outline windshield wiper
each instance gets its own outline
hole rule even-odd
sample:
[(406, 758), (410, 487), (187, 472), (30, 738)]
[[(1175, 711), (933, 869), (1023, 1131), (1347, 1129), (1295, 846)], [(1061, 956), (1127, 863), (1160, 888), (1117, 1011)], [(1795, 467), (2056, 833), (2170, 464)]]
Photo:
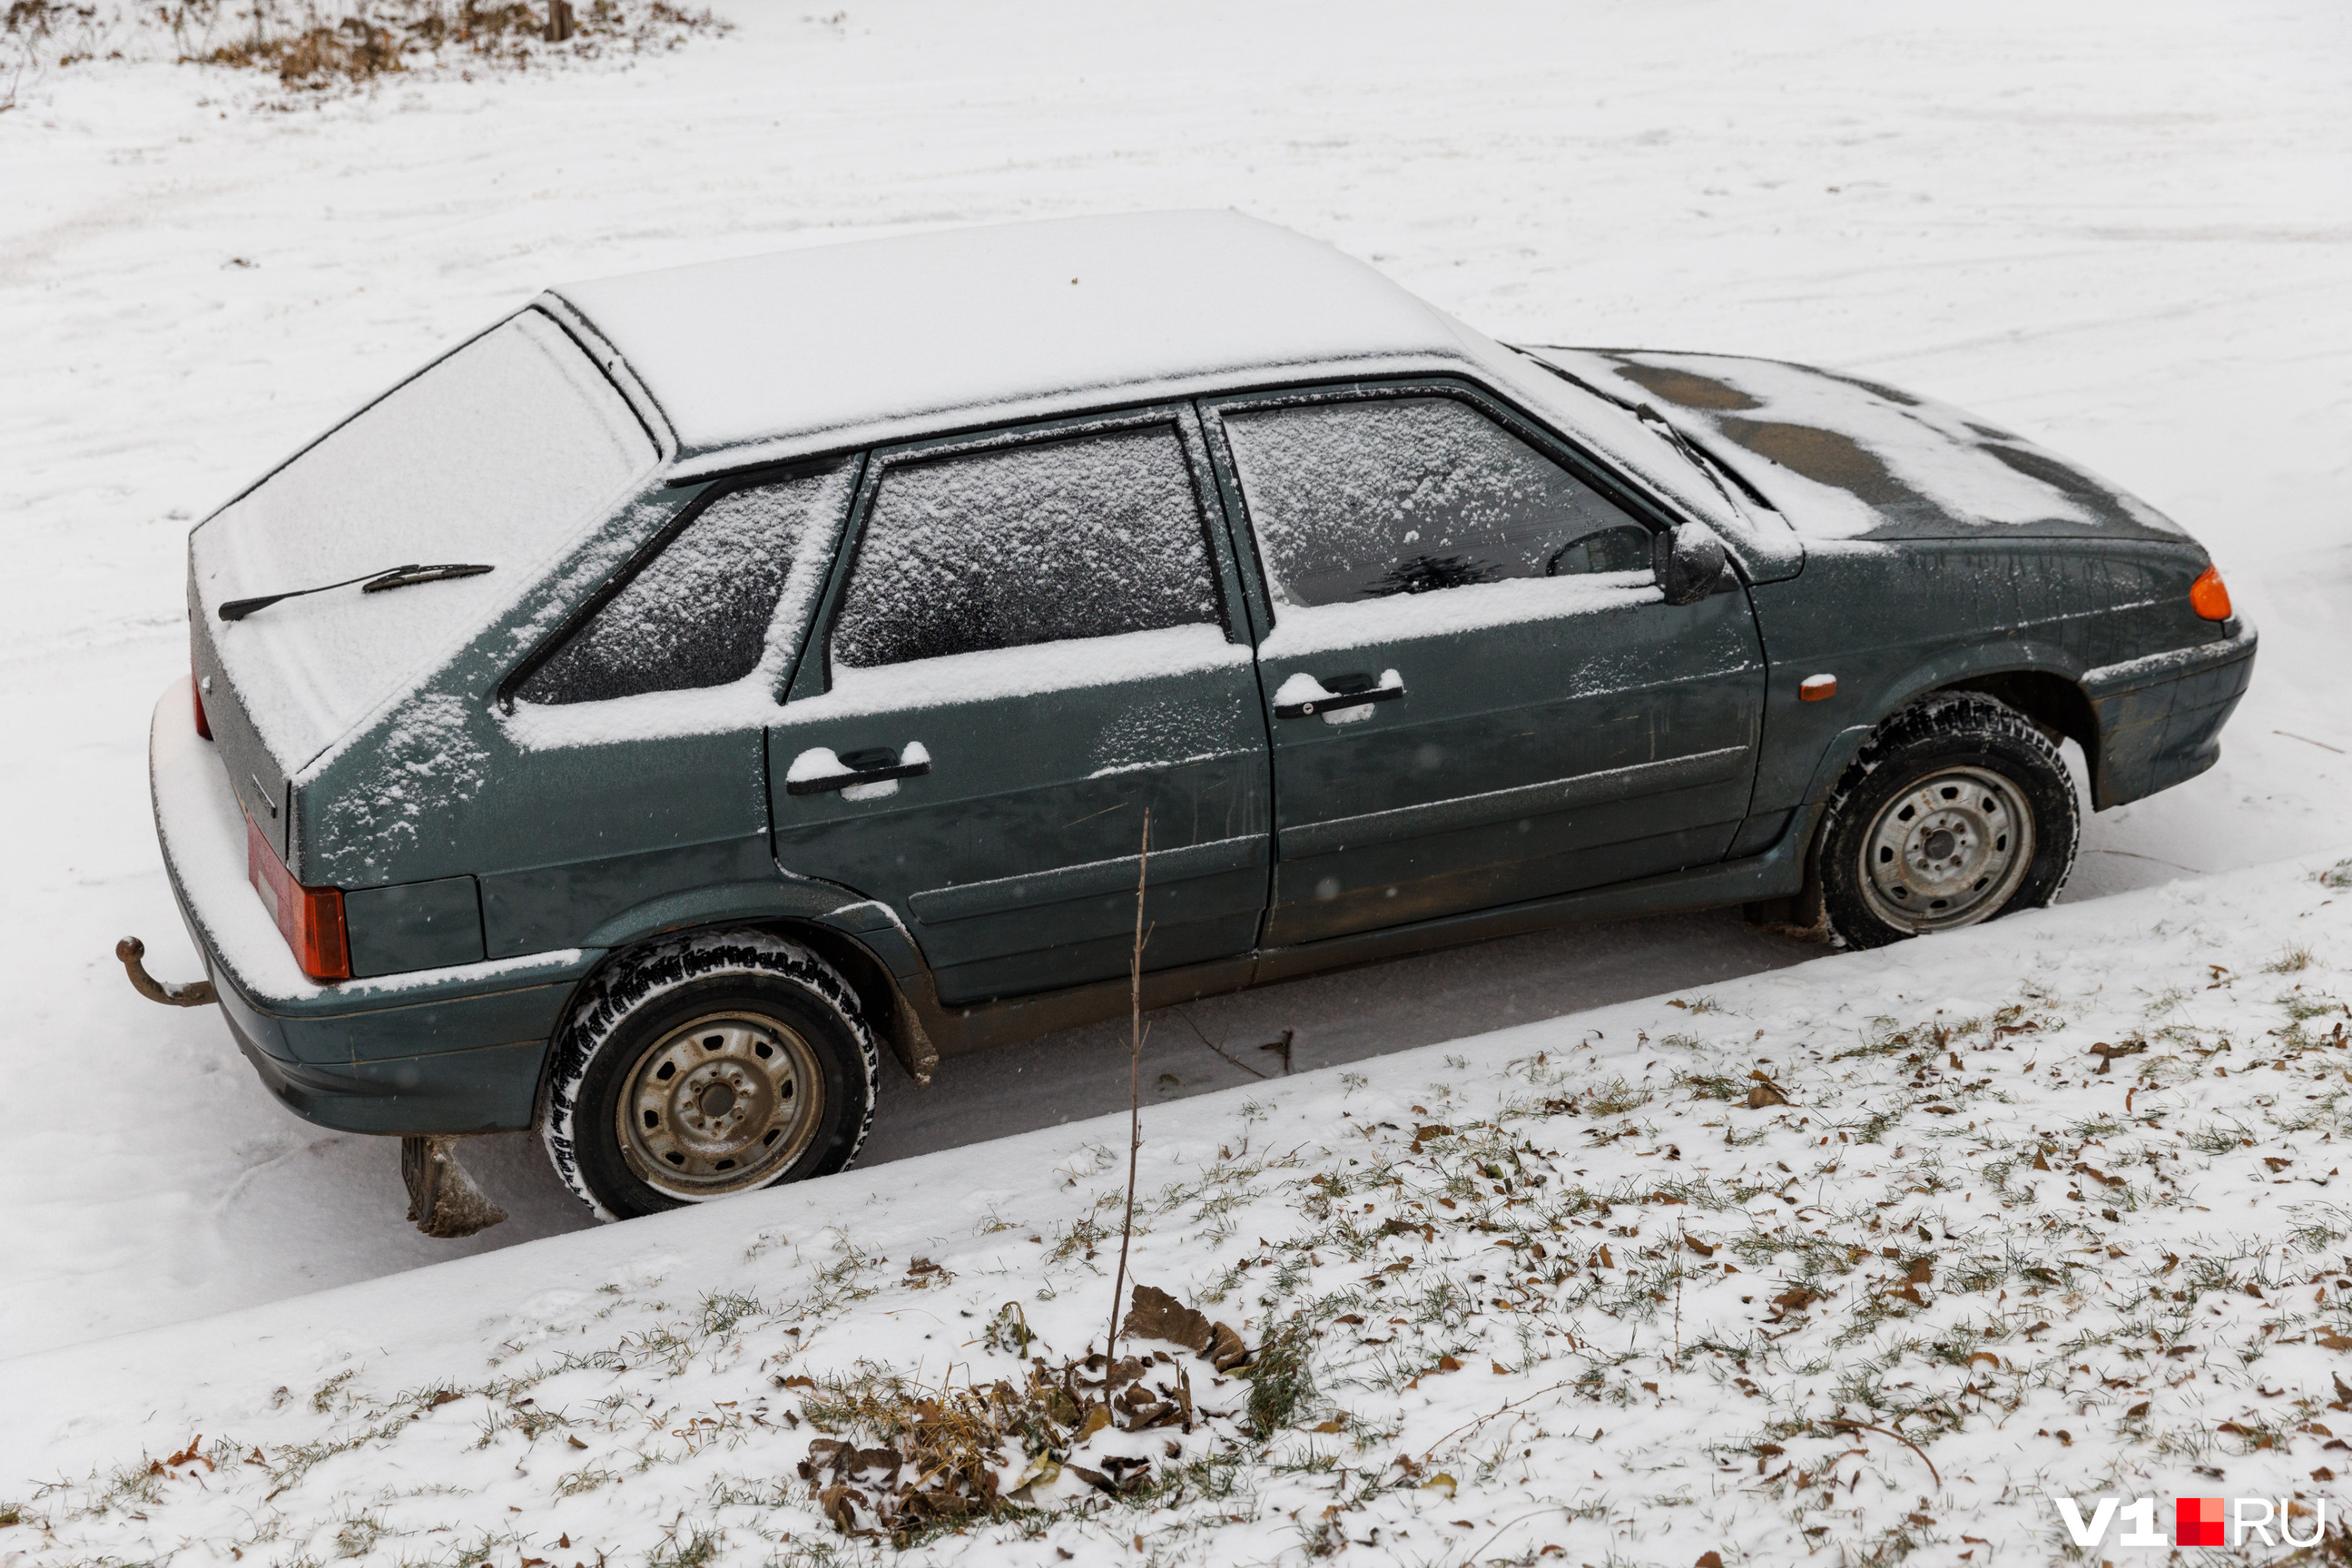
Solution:
[(1743, 478), (1718, 460), (1660, 413), (1656, 407), (1645, 400), (1622, 395), (1605, 389), (1525, 348), (1515, 350), (1558, 378), (1630, 414), (1671, 446), (1720, 492), (1735, 514), (1746, 519), (1746, 507), (1726, 484), (1727, 479), (1752, 501), (1770, 506)]
[(473, 563), (409, 564), (315, 587), (228, 601), (220, 605), (216, 614), (223, 622), (236, 622), (282, 600), (362, 584), (363, 593), (377, 593), (415, 584), (486, 574), (494, 569), (490, 564)]
[(1636, 406), (1636, 417), (1654, 429), (1708, 480), (1735, 512), (1744, 516), (1743, 510), (1712, 461), (1680, 430), (1650, 404), (1643, 402)]

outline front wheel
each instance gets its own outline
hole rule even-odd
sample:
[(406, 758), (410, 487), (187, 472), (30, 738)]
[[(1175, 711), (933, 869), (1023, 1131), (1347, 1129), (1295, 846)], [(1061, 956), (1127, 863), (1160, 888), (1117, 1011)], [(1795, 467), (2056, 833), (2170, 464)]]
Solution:
[(551, 1160), (566, 1184), (604, 1219), (635, 1217), (840, 1170), (852, 1162), (870, 1125), (877, 1090), (877, 1054), (854, 992), (830, 965), (803, 947), (765, 932), (741, 930), (669, 939), (624, 959), (573, 1011), (559, 1034), (541, 1131)]
[(1876, 947), (1911, 936), (1964, 927), (2049, 903), (2063, 888), (2076, 855), (2080, 824), (2074, 784), (2056, 745), (2023, 715), (1990, 696), (1962, 692), (1932, 697), (1893, 717), (1872, 736), (1841, 780), (1816, 840), (1814, 870), (1824, 915), (1833, 934), (1852, 948)]

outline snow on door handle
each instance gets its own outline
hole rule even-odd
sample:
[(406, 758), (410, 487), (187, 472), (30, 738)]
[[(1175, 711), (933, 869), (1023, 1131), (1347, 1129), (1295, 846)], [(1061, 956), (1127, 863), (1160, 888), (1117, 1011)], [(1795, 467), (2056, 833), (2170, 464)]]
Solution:
[(871, 748), (837, 755), (831, 748), (818, 747), (805, 750), (795, 758), (786, 774), (786, 794), (798, 796), (839, 791), (845, 800), (855, 801), (886, 797), (898, 793), (898, 780), (927, 774), (930, 770), (930, 756), (919, 742), (908, 743), (898, 753), (887, 748)]
[(1341, 724), (1370, 718), (1372, 704), (1403, 699), (1406, 692), (1400, 673), (1394, 668), (1384, 669), (1376, 681), (1367, 674), (1335, 675), (1327, 680), (1300, 670), (1287, 678), (1275, 694), (1275, 715), (1278, 720), (1320, 715), (1328, 724)]

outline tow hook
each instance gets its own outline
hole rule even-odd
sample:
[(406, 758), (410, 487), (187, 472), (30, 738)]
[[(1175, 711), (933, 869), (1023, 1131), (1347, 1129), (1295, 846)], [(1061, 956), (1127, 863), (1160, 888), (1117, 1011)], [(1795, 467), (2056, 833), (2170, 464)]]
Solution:
[(209, 979), (185, 983), (159, 982), (145, 970), (142, 962), (145, 951), (142, 941), (135, 936), (127, 936), (117, 942), (114, 954), (124, 965), (130, 983), (140, 994), (156, 1004), (189, 1008), (215, 1003), (217, 998)]
[(508, 1213), (488, 1200), (457, 1160), (454, 1148), (457, 1139), (448, 1135), (411, 1136), (401, 1139), (401, 1169), (411, 1202), (406, 1217), (425, 1236), (446, 1239), (465, 1237), (508, 1219)]

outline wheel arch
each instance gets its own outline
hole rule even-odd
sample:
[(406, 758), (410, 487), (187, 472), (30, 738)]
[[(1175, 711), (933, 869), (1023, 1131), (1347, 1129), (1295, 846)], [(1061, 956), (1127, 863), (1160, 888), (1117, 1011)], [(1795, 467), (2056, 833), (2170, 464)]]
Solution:
[(802, 942), (842, 973), (858, 997), (871, 1028), (884, 1039), (901, 1066), (919, 1087), (928, 1087), (940, 1059), (937, 1046), (910, 990), (917, 986), (928, 986), (929, 973), (919, 969), (912, 980), (903, 979), (859, 936), (837, 925), (809, 919), (789, 919), (770, 923), (766, 928), (787, 939)]
[(1986, 671), (1934, 689), (1922, 696), (1948, 692), (1972, 692), (1989, 696), (2021, 713), (2054, 740), (2060, 737), (2076, 742), (2091, 776), (2084, 781), (2095, 797), (2101, 749), (2097, 719), (2091, 701), (2076, 679), (2044, 666), (2031, 666), (2008, 669)]
[[(876, 1102), (878, 1040), (845, 974), (807, 943), (764, 925), (739, 921), (670, 929), (653, 940), (604, 954), (573, 995), (547, 1058), (533, 1123), (560, 1179), (604, 1220), (642, 1215), (740, 1191), (847, 1168), (870, 1132)], [(716, 1192), (683, 1193), (647, 1175), (646, 1164), (627, 1152), (634, 1139), (614, 1128), (615, 1112), (630, 1092), (629, 1075), (652, 1047), (675, 1045), (710, 1012), (711, 998), (694, 990), (714, 978), (734, 994), (764, 984), (778, 988), (741, 1005), (772, 1021), (779, 1009), (803, 1016), (778, 1024), (789, 1035), (811, 1030), (832, 1042), (810, 1046), (817, 1059), (807, 1063), (845, 1097), (822, 1096), (813, 1110), (814, 1139), (785, 1145), (781, 1168), (760, 1165), (720, 1180), (739, 1184)], [(705, 1176), (736, 1170), (739, 1152), (731, 1149)], [(749, 1072), (764, 1072), (738, 1044), (735, 1050)], [(771, 1101), (771, 1115), (791, 1097), (788, 1090)], [(721, 1049), (725, 1042), (704, 1037), (703, 1050)], [(756, 1055), (772, 1059), (776, 1053), (761, 1045)], [(646, 1126), (664, 1124), (649, 1110)]]
[[(2069, 738), (2080, 746), (2089, 775), (2084, 781), (2096, 799), (2102, 745), (2098, 713), (2082, 683), (2082, 670), (2049, 644), (2013, 637), (1938, 651), (1935, 658), (1908, 667), (1891, 679), (1864, 682), (1864, 712), (1876, 711), (1864, 734), (1874, 734), (1920, 703), (1939, 695), (1966, 692), (1988, 696), (2020, 712), (2054, 742)], [(1806, 799), (1818, 804), (1832, 791), (1860, 744), (1853, 744), (1843, 759), (1828, 755), (1811, 783)]]
[[(753, 929), (801, 942), (836, 969), (856, 995), (869, 1025), (918, 1086), (927, 1086), (939, 1060), (934, 1030), (928, 1026), (919, 1000), (929, 1000), (927, 973), (914, 945), (887, 910), (845, 888), (811, 879), (788, 881), (725, 883), (664, 895), (635, 905), (603, 923), (581, 946), (603, 953), (593, 967), (577, 981), (557, 1016), (550, 1049), (544, 1052), (533, 1100), (533, 1121), (543, 1118), (558, 1053), (551, 1047), (567, 1022), (608, 974), (654, 941), (705, 931)], [(914, 971), (910, 979), (901, 977), (877, 947), (887, 947)]]
[(1817, 859), (1819, 836), (1827, 828), (1827, 805), (1870, 740), (1921, 703), (1941, 695), (1967, 693), (1987, 696), (2016, 710), (2052, 738), (2074, 739), (2082, 750), (2095, 799), (2101, 751), (2096, 713), (2075, 675), (2030, 646), (2012, 643), (1979, 650), (1979, 664), (1958, 673), (1949, 668), (1922, 668), (1890, 693), (1875, 721), (1842, 729), (1826, 745), (1804, 793), (1801, 810), (1811, 814), (1800, 889), (1787, 900), (1786, 910), (1772, 916), (1809, 929), (1818, 924), (1822, 911)]

